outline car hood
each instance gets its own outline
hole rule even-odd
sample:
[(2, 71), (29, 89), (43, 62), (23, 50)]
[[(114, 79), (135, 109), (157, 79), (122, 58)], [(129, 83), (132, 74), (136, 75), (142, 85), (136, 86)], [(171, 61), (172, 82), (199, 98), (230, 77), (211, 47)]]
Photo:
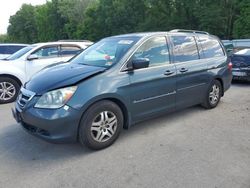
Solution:
[(30, 81), (25, 84), (25, 88), (36, 93), (37, 95), (41, 95), (49, 91), (56, 89), (73, 85), (90, 77), (102, 72), (106, 70), (107, 69), (102, 67), (90, 66), (81, 64), (69, 63), (61, 63), (59, 64), (55, 64), (57, 65), (47, 67), (36, 74), (32, 77)]

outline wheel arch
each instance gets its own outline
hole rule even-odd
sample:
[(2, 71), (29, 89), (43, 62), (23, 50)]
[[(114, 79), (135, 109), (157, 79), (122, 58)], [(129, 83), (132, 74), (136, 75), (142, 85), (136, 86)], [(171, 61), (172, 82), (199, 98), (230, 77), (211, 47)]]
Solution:
[(16, 77), (16, 76), (8, 74), (2, 74), (1, 73), (0, 78), (4, 78), (5, 77), (10, 78), (16, 81), (20, 86), (21, 88), (22, 84), (21, 80)]
[(224, 96), (224, 84), (222, 78), (218, 77), (215, 77), (215, 80), (217, 80), (221, 83), (222, 89), (222, 96)]
[(120, 99), (114, 98), (106, 98), (101, 100), (108, 100), (113, 102), (119, 106), (122, 111), (124, 118), (124, 123), (123, 127), (124, 129), (128, 129), (129, 127), (129, 115), (127, 107), (124, 103), (124, 101), (123, 103)]
[[(84, 107), (84, 110), (82, 110), (82, 114), (81, 119), (82, 119), (86, 111), (93, 105), (98, 102), (107, 100), (113, 102), (117, 105), (118, 105), (122, 112), (124, 117), (124, 122), (123, 129), (128, 129), (130, 125), (130, 117), (128, 107), (124, 104), (126, 103), (117, 97), (111, 96), (113, 97), (107, 96), (102, 96), (104, 97), (99, 98), (101, 97), (96, 98), (89, 103)], [(81, 120), (80, 120), (77, 131), (77, 139), (79, 139), (79, 133), (78, 135), (79, 131), (80, 125)]]

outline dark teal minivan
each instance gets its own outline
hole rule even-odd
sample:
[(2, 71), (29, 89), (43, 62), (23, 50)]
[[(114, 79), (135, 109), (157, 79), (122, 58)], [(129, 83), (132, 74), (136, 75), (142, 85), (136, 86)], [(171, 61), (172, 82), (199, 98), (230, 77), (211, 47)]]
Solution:
[(208, 109), (216, 107), (225, 91), (229, 89), (232, 78), (232, 65), (222, 44), (218, 38), (205, 32), (186, 30), (175, 30), (168, 32), (158, 32), (129, 34), (110, 37), (103, 39), (91, 46), (68, 62), (60, 63), (46, 68), (41, 71), (25, 84), (21, 90), (13, 111), (13, 115), (23, 128), (32, 134), (43, 139), (57, 143), (77, 141), (93, 149), (102, 149), (112, 144), (118, 137), (122, 129), (126, 129), (138, 122), (169, 112), (199, 104)]

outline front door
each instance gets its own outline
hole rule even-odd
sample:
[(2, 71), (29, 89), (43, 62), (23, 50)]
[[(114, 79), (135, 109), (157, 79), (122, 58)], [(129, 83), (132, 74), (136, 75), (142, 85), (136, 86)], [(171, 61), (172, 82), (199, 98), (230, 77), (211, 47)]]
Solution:
[(167, 41), (165, 36), (158, 36), (149, 39), (139, 47), (132, 57), (132, 59), (143, 58), (148, 58), (150, 61), (148, 68), (138, 69), (133, 71), (129, 73), (130, 77), (130, 86), (131, 112), (134, 121), (140, 120), (144, 118), (147, 118), (157, 113), (164, 112), (175, 109), (176, 83), (176, 70), (175, 65), (170, 63), (169, 52)]

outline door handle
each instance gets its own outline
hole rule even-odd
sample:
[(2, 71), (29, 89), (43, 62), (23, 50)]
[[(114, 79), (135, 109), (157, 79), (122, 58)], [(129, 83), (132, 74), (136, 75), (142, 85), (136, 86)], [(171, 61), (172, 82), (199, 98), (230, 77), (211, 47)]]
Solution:
[(189, 71), (188, 70), (188, 69), (183, 67), (183, 69), (182, 67), (179, 71), (182, 73)]
[(174, 74), (175, 72), (170, 70), (166, 70), (164, 74), (164, 75), (168, 76)]

